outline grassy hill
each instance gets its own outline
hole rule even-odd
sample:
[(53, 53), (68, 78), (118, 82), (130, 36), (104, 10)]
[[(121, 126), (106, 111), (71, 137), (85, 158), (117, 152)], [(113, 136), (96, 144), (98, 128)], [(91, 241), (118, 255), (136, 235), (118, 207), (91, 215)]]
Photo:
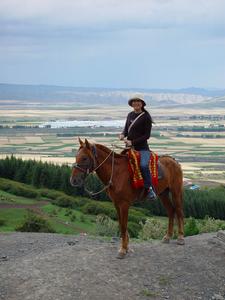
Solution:
[[(53, 232), (67, 234), (82, 234), (112, 236), (118, 235), (118, 225), (116, 212), (111, 202), (103, 201), (97, 201), (82, 197), (75, 197), (67, 195), (62, 192), (48, 189), (38, 188), (11, 180), (0, 178), (0, 232), (21, 231)], [(152, 216), (151, 211), (145, 208), (137, 207), (131, 207), (129, 213), (128, 229), (131, 237), (140, 238), (145, 240), (162, 238), (167, 228), (167, 217), (160, 216)], [(225, 229), (225, 221), (219, 220), (207, 216), (200, 220), (191, 217), (185, 219), (185, 235), (191, 235), (206, 232), (216, 231), (220, 229)], [(151, 205), (159, 205), (159, 201), (157, 203)], [(175, 238), (177, 233), (175, 232)]]

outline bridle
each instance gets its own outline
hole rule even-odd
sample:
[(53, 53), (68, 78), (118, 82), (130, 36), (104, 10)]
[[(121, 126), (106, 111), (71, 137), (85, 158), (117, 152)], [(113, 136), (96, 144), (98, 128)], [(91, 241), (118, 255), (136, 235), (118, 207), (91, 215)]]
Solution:
[(79, 170), (83, 172), (85, 176), (86, 179), (88, 175), (94, 172), (100, 168), (107, 160), (112, 154), (111, 174), (108, 184), (104, 186), (101, 190), (97, 192), (89, 191), (85, 186), (85, 181), (84, 184), (84, 190), (91, 196), (97, 195), (98, 194), (102, 192), (108, 188), (113, 185), (112, 181), (114, 170), (114, 161), (115, 157), (114, 146), (113, 148), (105, 159), (98, 165), (97, 164), (97, 150), (95, 145), (93, 145), (91, 150), (93, 155), (92, 166), (80, 165), (77, 163), (72, 164), (72, 168), (78, 169)]

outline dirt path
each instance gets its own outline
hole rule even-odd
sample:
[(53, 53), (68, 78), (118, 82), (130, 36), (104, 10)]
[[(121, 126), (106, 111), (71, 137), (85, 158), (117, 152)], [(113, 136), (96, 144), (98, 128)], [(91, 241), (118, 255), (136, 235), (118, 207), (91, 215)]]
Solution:
[(163, 244), (158, 241), (150, 243), (130, 243), (135, 253), (130, 253), (126, 259), (120, 260), (115, 258), (117, 252), (118, 244), (82, 236), (69, 236), (53, 234), (17, 233), (0, 234), (0, 299), (21, 300), (35, 300), (39, 299), (50, 300), (72, 300), (81, 299), (102, 300), (169, 299), (176, 300), (215, 299), (220, 300), (225, 298), (225, 242), (214, 234), (205, 234), (186, 238), (186, 246), (177, 246), (173, 240), (170, 244)]
[(0, 203), (0, 209), (16, 208), (21, 209), (31, 209), (40, 208), (40, 207), (48, 204), (51, 202), (45, 201), (39, 201), (39, 202), (31, 204), (27, 204), (13, 203)]

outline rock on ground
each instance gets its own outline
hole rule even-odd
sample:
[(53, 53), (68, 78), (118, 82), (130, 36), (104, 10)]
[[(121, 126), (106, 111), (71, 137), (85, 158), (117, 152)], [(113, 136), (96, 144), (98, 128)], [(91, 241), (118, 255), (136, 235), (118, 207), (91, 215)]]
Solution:
[(79, 299), (104, 300), (169, 299), (177, 300), (188, 299), (225, 299), (225, 243), (221, 237), (223, 231), (218, 238), (215, 234), (204, 234), (186, 238), (186, 246), (178, 246), (174, 240), (169, 244), (163, 244), (159, 241), (137, 243), (133, 242), (130, 246), (135, 252), (130, 252), (126, 258), (122, 260), (116, 258), (118, 243), (85, 236), (81, 236), (35, 233), (18, 233), (0, 234), (0, 299), (19, 300), (35, 300), (39, 299), (48, 300), (74, 300)]

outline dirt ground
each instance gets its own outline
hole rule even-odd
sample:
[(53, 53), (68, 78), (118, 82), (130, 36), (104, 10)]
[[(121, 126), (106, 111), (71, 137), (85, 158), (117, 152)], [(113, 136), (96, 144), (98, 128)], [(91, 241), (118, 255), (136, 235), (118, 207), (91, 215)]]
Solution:
[(219, 238), (216, 233), (187, 237), (185, 246), (177, 246), (174, 240), (169, 244), (163, 244), (159, 241), (147, 242), (131, 242), (131, 248), (135, 251), (129, 253), (125, 259), (121, 260), (116, 258), (118, 243), (115, 239), (107, 241), (82, 235), (77, 236), (39, 233), (0, 233), (0, 299), (15, 300), (34, 300), (38, 299), (49, 300), (72, 300), (80, 299), (103, 300), (168, 299), (178, 300), (187, 299), (225, 299), (225, 238), (225, 233), (223, 231)]

